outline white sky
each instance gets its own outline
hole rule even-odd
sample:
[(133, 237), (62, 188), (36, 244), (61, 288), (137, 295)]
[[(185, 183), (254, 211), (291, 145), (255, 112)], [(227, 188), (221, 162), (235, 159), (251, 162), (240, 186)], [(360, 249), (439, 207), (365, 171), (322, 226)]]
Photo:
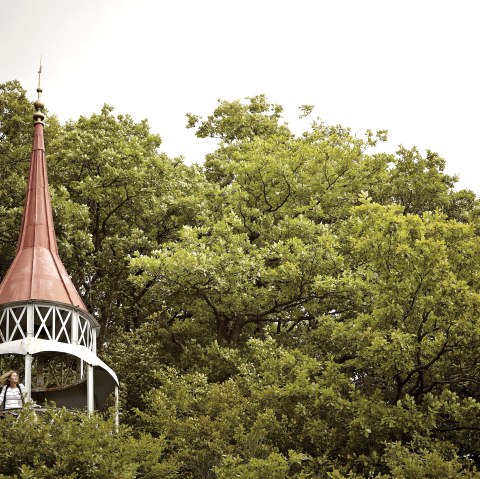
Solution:
[(226, 0), (0, 0), (0, 82), (18, 78), (34, 100), (39, 56), (43, 54), (43, 96), (49, 110), (57, 114), (62, 121), (99, 111), (104, 102), (114, 105), (116, 113), (131, 113), (136, 120), (148, 118), (153, 132), (160, 133), (163, 140), (162, 150), (171, 156), (184, 155), (187, 162), (202, 162), (204, 154), (213, 149), (213, 143), (195, 138), (193, 131), (185, 129), (185, 113), (209, 115), (216, 106), (218, 98), (231, 100), (264, 93), (274, 102), (282, 104), (291, 125), (298, 127), (298, 105), (315, 104), (315, 113), (328, 123), (340, 123), (361, 136), (366, 129), (388, 129), (390, 141), (385, 150), (393, 152), (398, 144), (433, 149), (447, 159), (447, 172), (460, 174), (460, 187), (473, 189), (480, 196), (480, 154), (478, 150), (480, 98), (480, 76), (478, 62), (480, 1), (474, 0), (316, 0), (244, 0), (235, 2)]

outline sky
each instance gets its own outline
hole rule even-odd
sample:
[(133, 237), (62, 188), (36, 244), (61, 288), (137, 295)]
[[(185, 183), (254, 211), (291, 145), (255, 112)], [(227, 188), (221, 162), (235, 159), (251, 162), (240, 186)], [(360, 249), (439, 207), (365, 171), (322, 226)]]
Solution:
[(212, 141), (196, 138), (193, 131), (186, 129), (186, 112), (204, 116), (212, 113), (219, 99), (234, 100), (265, 93), (272, 102), (284, 105), (286, 120), (295, 131), (306, 130), (309, 124), (299, 120), (298, 105), (314, 104), (314, 114), (327, 123), (348, 126), (359, 137), (367, 130), (389, 129), (389, 141), (381, 150), (393, 153), (399, 144), (437, 151), (446, 161), (446, 173), (459, 175), (458, 188), (470, 188), (480, 197), (480, 154), (479, 150), (480, 72), (478, 61), (480, 3), (476, 0), (315, 0), (169, 0), (0, 0), (0, 82), (18, 79), (27, 90), (29, 98), (35, 99), (39, 57), (43, 56), (42, 83), (46, 107), (63, 121), (99, 112), (104, 102), (114, 106), (116, 114), (130, 113), (136, 121), (148, 119), (152, 131), (162, 136), (162, 150), (172, 157), (182, 155), (188, 163), (201, 163), (206, 153), (215, 149)]

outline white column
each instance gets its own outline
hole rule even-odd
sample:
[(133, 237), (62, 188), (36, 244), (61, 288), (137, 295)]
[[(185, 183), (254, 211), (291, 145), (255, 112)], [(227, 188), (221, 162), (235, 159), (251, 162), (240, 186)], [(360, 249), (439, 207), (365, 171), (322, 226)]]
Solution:
[(94, 383), (93, 366), (89, 364), (87, 366), (87, 411), (91, 414), (94, 410)]
[(115, 429), (117, 433), (119, 429), (119, 389), (117, 385), (115, 385)]
[(79, 311), (77, 310), (73, 310), (71, 316), (71, 343), (75, 345), (79, 344), (78, 343), (78, 338), (79, 318)]
[[(25, 373), (24, 371), (25, 379), (24, 377), (25, 386), (26, 400), (31, 400), (32, 378), (32, 368), (33, 356), (28, 353), (25, 356)], [(27, 306), (27, 329), (26, 327), (27, 338), (34, 338), (34, 306), (32, 303), (28, 303)]]
[(32, 376), (31, 372), (32, 368), (32, 364), (33, 356), (30, 354), (26, 354), (25, 357), (25, 386), (26, 400), (30, 400), (31, 398), (31, 392)]
[(83, 359), (77, 358), (76, 362), (77, 370), (77, 374), (79, 374), (79, 377), (82, 382), (84, 378), (84, 368)]
[(34, 337), (34, 304), (28, 302), (27, 307), (27, 324), (26, 333), (27, 337)]
[[(73, 310), (71, 317), (71, 343), (74, 345), (78, 345), (79, 327), (80, 322), (79, 317), (79, 310)], [(77, 374), (80, 379), (83, 380), (83, 359), (77, 358), (76, 362)]]
[(97, 352), (96, 342), (97, 340), (97, 328), (93, 327), (93, 325), (91, 325), (92, 337), (92, 347), (91, 349), (94, 354), (98, 353)]

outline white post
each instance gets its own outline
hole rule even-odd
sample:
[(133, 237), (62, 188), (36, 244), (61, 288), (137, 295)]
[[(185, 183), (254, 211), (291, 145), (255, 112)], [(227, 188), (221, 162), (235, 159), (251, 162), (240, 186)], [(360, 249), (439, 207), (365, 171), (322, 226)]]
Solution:
[(31, 376), (32, 362), (33, 358), (32, 355), (27, 353), (25, 356), (25, 386), (26, 400), (30, 400), (31, 398), (31, 392), (32, 374)]
[[(79, 310), (73, 310), (71, 317), (71, 343), (74, 345), (78, 345), (79, 326), (80, 322), (79, 317)], [(77, 357), (76, 364), (77, 374), (80, 380), (83, 380), (83, 360)]]
[(94, 410), (94, 383), (93, 366), (89, 363), (87, 366), (87, 411), (91, 414)]
[(96, 342), (97, 340), (97, 330), (95, 327), (91, 326), (92, 336), (92, 345), (91, 349), (94, 354), (98, 353), (97, 352)]
[[(25, 371), (24, 373), (26, 400), (31, 400), (32, 378), (32, 368), (33, 356), (28, 353), (25, 356)], [(32, 303), (28, 303), (27, 306), (27, 329), (26, 327), (27, 338), (34, 338), (34, 306)]]
[(77, 310), (73, 310), (71, 316), (71, 343), (75, 345), (79, 344), (78, 343), (78, 338), (79, 318), (79, 311)]
[(117, 433), (119, 429), (119, 389), (117, 385), (115, 385), (115, 429)]
[(77, 373), (79, 376), (80, 381), (83, 381), (84, 377), (83, 364), (83, 359), (79, 358), (77, 358), (76, 361)]
[(30, 303), (27, 303), (27, 327), (26, 329), (27, 337), (34, 337), (34, 304)]

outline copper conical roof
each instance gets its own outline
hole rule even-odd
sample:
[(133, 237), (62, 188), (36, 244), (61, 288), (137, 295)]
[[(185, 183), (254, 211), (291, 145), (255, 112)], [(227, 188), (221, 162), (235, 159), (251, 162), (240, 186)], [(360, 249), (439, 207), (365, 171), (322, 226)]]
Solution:
[[(40, 300), (45, 300), (63, 303), (79, 308), (88, 312), (59, 257), (48, 188), (48, 182), (45, 156), (43, 114), (41, 110), (43, 104), (39, 98), (35, 104), (37, 111), (34, 116), (35, 121), (31, 164), (28, 184), (24, 206), (24, 211), (15, 258), (0, 285), (0, 304), (19, 301)], [(41, 90), (40, 85), (38, 89), (40, 95)]]

